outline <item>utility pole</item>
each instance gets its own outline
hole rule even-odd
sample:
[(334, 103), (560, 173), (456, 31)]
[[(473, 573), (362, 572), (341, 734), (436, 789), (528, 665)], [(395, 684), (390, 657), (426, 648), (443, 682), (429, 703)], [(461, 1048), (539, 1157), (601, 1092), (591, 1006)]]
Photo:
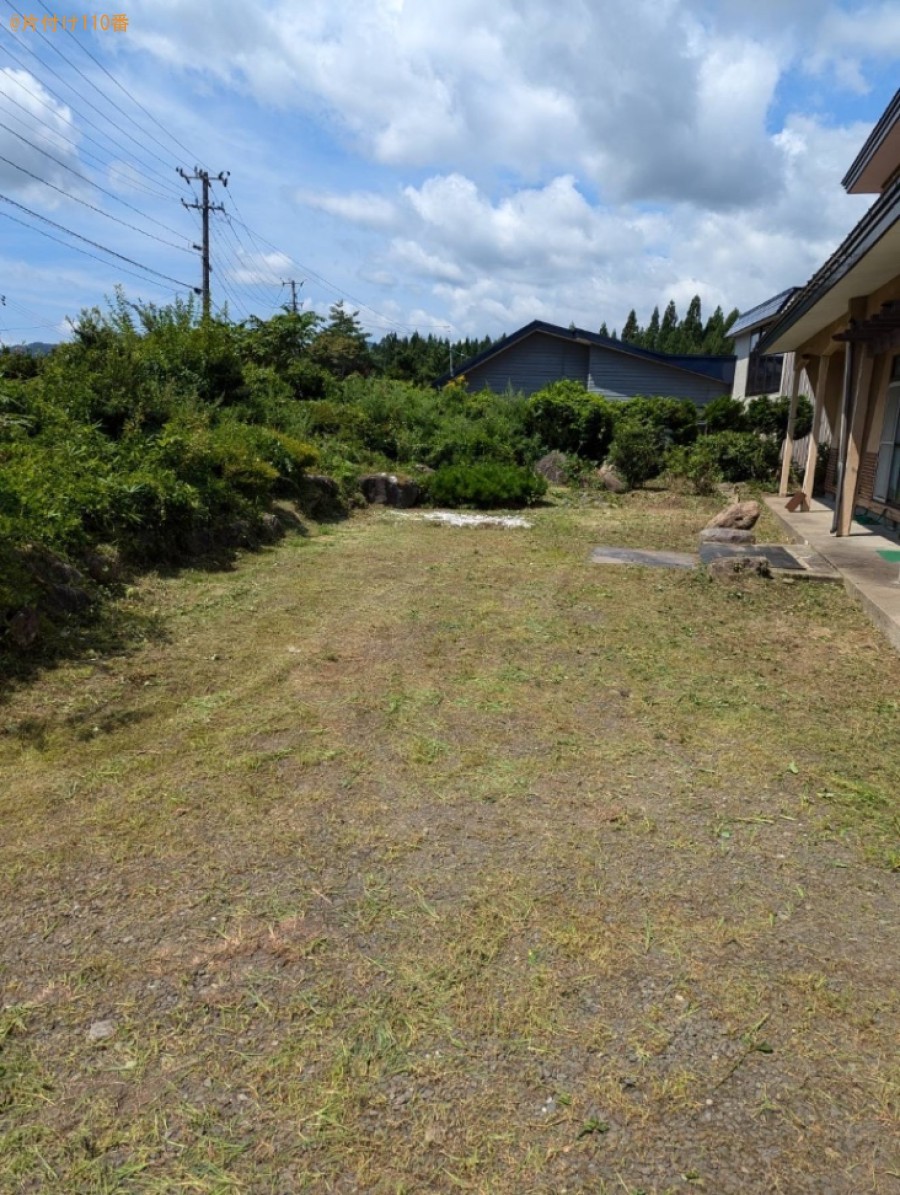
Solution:
[(209, 215), (210, 211), (224, 211), (224, 204), (211, 204), (209, 198), (211, 181), (219, 181), (227, 188), (230, 172), (221, 172), (211, 180), (209, 172), (196, 166), (193, 174), (188, 174), (181, 168), (176, 168), (179, 174), (186, 182), (200, 181), (202, 185), (202, 201), (198, 203), (188, 203), (182, 198), (182, 204), (187, 208), (201, 210), (203, 226), (202, 245), (192, 246), (201, 252), (203, 277), (202, 290), (203, 321), (210, 319), (210, 274)]
[[(289, 285), (291, 288), (292, 297), (291, 304), (292, 311), (294, 315), (298, 315), (297, 292), (298, 283), (294, 280), (287, 280), (282, 282), (282, 285)], [(303, 281), (298, 284), (302, 287)]]

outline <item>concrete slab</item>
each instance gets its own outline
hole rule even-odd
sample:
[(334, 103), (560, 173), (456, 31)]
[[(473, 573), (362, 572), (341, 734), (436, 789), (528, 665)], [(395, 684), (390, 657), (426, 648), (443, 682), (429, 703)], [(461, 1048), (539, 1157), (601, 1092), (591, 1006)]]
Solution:
[(836, 537), (831, 534), (833, 511), (829, 504), (813, 499), (809, 511), (788, 512), (785, 508), (787, 498), (770, 496), (765, 499), (767, 506), (795, 541), (806, 545), (829, 562), (839, 572), (848, 591), (858, 598), (871, 619), (885, 634), (893, 646), (900, 652), (900, 572), (896, 563), (885, 558), (881, 553), (891, 553), (898, 548), (898, 540), (881, 529), (853, 521), (849, 536)]
[(684, 569), (692, 569), (698, 565), (698, 557), (692, 554), (667, 551), (655, 551), (613, 547), (599, 547), (593, 550), (589, 559), (591, 563), (614, 565), (639, 565), (653, 567)]
[(762, 556), (768, 561), (773, 570), (802, 571), (804, 567), (785, 546), (760, 544), (746, 545), (735, 545), (711, 542), (700, 544), (700, 563), (708, 564), (716, 560), (752, 556)]
[(744, 555), (762, 555), (768, 560), (774, 576), (781, 578), (840, 583), (842, 579), (840, 573), (824, 558), (806, 545), (731, 545), (701, 544), (700, 551), (701, 563), (709, 563), (715, 559)]

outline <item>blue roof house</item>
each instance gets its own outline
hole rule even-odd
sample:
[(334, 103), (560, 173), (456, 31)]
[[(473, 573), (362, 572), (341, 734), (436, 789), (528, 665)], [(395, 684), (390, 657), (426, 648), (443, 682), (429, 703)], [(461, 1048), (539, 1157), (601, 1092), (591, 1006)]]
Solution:
[[(701, 406), (731, 391), (734, 372), (733, 356), (677, 356), (647, 350), (580, 328), (564, 328), (537, 319), (455, 368), (454, 376), (463, 375), (470, 392), (487, 388), (499, 393), (509, 389), (531, 394), (556, 381), (567, 378), (581, 382), (589, 391), (614, 400), (640, 396), (659, 396), (690, 399)], [(452, 379), (449, 372), (435, 382), (439, 387)]]

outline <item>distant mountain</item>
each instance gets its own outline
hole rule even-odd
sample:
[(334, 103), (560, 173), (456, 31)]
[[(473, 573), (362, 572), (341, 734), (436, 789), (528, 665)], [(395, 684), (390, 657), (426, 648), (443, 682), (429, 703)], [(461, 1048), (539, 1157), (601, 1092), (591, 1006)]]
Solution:
[(31, 342), (27, 344), (13, 345), (6, 346), (10, 352), (25, 354), (32, 356), (46, 356), (58, 346), (54, 343), (40, 342)]

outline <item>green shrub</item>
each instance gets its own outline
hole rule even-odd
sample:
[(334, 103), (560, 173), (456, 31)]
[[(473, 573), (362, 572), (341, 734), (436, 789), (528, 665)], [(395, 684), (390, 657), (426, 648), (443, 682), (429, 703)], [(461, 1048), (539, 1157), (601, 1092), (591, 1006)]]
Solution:
[(428, 494), (432, 504), (451, 507), (470, 506), (481, 508), (521, 507), (533, 504), (548, 491), (546, 480), (529, 469), (495, 462), (483, 462), (478, 464), (446, 466), (436, 471), (427, 481)]
[(779, 445), (772, 440), (752, 433), (722, 432), (705, 438), (712, 450), (725, 481), (733, 482), (754, 480), (763, 481), (771, 479), (779, 465)]
[(617, 424), (615, 435), (610, 447), (608, 460), (631, 488), (639, 488), (662, 471), (665, 455), (665, 445), (663, 435), (659, 429), (642, 422), (624, 420)]
[(615, 403), (612, 408), (616, 426), (622, 422), (638, 422), (657, 429), (663, 436), (666, 443), (679, 445), (690, 444), (696, 439), (698, 432), (698, 414), (696, 405), (692, 401), (672, 398), (639, 396)]
[(708, 433), (728, 431), (740, 432), (748, 430), (747, 410), (742, 402), (729, 396), (725, 395), (712, 401), (703, 409), (702, 417), (705, 421)]
[[(748, 403), (746, 410), (747, 426), (749, 430), (783, 440), (787, 433), (791, 400), (789, 396), (782, 395), (775, 398), (767, 396), (757, 396)], [(796, 438), (801, 438), (809, 433), (812, 425), (813, 409), (810, 400), (804, 396), (798, 396), (794, 434)]]
[(667, 471), (671, 476), (686, 478), (699, 493), (708, 493), (721, 480), (730, 482), (771, 480), (779, 465), (779, 446), (772, 439), (745, 432), (722, 432), (700, 438), (690, 450), (672, 449), (667, 457)]
[(710, 443), (711, 437), (703, 437), (691, 446), (676, 446), (671, 449), (666, 459), (666, 474), (673, 479), (682, 479), (688, 482), (694, 493), (701, 495), (709, 495), (715, 492), (717, 486), (724, 478), (718, 462), (715, 443)]
[(526, 409), (527, 430), (539, 440), (541, 453), (556, 450), (600, 462), (605, 457), (614, 433), (614, 406), (606, 400), (587, 392), (581, 384), (574, 381), (564, 380), (551, 384), (531, 396)]

